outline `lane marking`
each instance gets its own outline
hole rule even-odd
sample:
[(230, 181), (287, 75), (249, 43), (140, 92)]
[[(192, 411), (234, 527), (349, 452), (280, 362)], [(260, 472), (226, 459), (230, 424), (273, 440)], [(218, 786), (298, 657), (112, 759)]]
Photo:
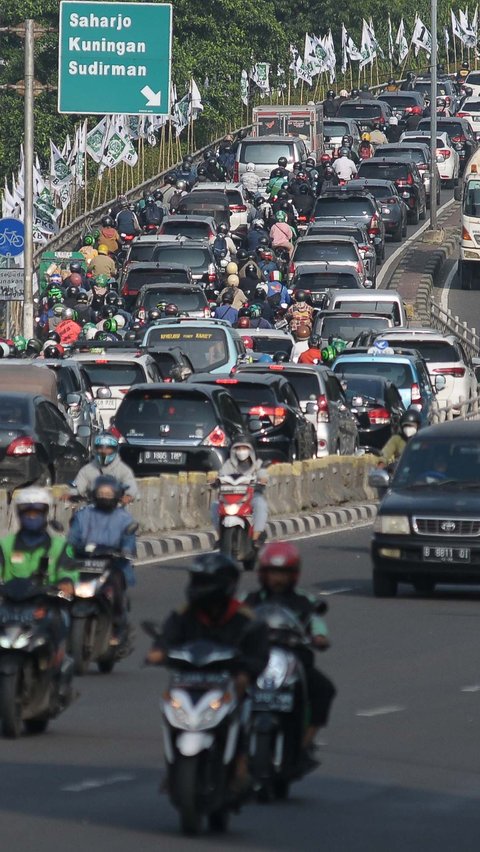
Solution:
[(440, 306), (443, 310), (447, 311), (449, 302), (449, 293), (453, 280), (458, 272), (458, 260), (452, 268), (449, 273), (441, 291)]
[(328, 590), (322, 591), (318, 594), (321, 596), (329, 596), (351, 591), (353, 590), (353, 587), (341, 587), (332, 589)]
[(102, 787), (120, 783), (126, 783), (135, 780), (135, 776), (127, 774), (117, 774), (108, 777), (93, 779), (85, 779), (82, 781), (75, 784), (67, 785), (60, 788), (61, 791), (77, 793)]
[(362, 717), (373, 717), (404, 711), (406, 708), (400, 705), (388, 705), (380, 707), (357, 711), (356, 715)]
[(480, 690), (480, 684), (475, 684), (467, 686), (461, 688), (461, 692), (466, 693), (470, 693), (479, 692)]
[[(425, 223), (401, 244), (397, 250), (386, 260), (377, 276), (376, 290), (383, 287), (383, 282), (386, 277), (391, 267), (406, 248), (410, 245), (426, 230), (430, 227), (430, 223), (428, 219)], [(437, 216), (448, 209), (455, 201), (454, 196), (437, 210)]]

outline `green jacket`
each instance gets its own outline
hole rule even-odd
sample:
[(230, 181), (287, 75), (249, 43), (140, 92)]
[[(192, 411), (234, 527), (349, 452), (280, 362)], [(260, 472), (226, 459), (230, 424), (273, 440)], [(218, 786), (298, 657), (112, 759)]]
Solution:
[(33, 548), (29, 548), (22, 539), (21, 532), (9, 534), (0, 539), (0, 582), (6, 582), (15, 578), (26, 578), (33, 577), (37, 574), (40, 578), (41, 563), (42, 557), (48, 556), (48, 564), (45, 576), (45, 583), (53, 585), (64, 579), (70, 579), (73, 583), (79, 579), (79, 572), (74, 568), (73, 553), (65, 538), (60, 536), (47, 536), (45, 543)]
[(381, 459), (385, 464), (389, 464), (399, 459), (402, 454), (407, 442), (400, 434), (393, 434), (391, 437), (383, 447)]

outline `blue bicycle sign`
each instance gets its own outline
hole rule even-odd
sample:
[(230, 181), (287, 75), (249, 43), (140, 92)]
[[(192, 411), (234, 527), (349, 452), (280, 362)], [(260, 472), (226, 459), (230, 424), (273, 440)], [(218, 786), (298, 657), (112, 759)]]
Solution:
[(23, 222), (12, 218), (2, 218), (0, 221), (0, 255), (9, 256), (16, 256), (22, 254), (24, 250), (24, 226)]

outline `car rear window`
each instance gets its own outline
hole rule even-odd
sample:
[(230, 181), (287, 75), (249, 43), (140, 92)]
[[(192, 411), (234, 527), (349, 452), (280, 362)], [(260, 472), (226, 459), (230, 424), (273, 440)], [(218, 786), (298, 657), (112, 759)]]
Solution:
[(315, 218), (355, 217), (372, 216), (372, 203), (367, 197), (351, 197), (339, 198), (324, 196), (318, 199), (316, 205), (314, 213)]
[[(400, 339), (395, 337), (391, 345), (405, 348), (409, 348), (417, 350), (427, 362), (456, 362), (460, 361), (460, 353), (455, 347), (446, 341), (424, 341), (411, 338)], [(388, 341), (388, 334), (386, 338)]]
[(392, 197), (397, 195), (396, 191), (392, 192), (391, 188), (387, 186), (375, 185), (368, 185), (366, 188), (371, 195), (378, 199), (383, 199)]
[(359, 164), (358, 171), (359, 177), (374, 178), (385, 180), (406, 180), (409, 173), (409, 169), (407, 164), (397, 163), (388, 163), (376, 162), (374, 157), (371, 161), (364, 161)]
[(103, 359), (99, 359), (95, 362), (82, 362), (89, 378), (91, 384), (95, 386), (104, 385), (108, 387), (112, 386), (129, 387), (134, 384), (139, 384), (146, 380), (145, 372), (141, 364), (133, 362), (114, 362)]
[(26, 400), (8, 395), (0, 394), (0, 430), (11, 430), (26, 424), (29, 422), (28, 406)]
[(295, 390), (299, 400), (304, 402), (312, 399), (316, 400), (321, 391), (318, 379), (310, 373), (301, 371), (293, 371), (283, 370), (282, 375), (287, 379), (288, 379)]
[(333, 305), (333, 309), (342, 311), (361, 312), (388, 314), (392, 314), (395, 310), (398, 314), (398, 302), (385, 300), (379, 301), (373, 299), (354, 301), (356, 300), (343, 299), (340, 297), (334, 300)]
[(148, 337), (148, 345), (161, 343), (167, 346), (178, 346), (188, 357), (197, 372), (203, 371), (207, 372), (220, 367), (228, 362), (228, 346), (225, 331), (219, 328), (163, 328), (159, 326), (149, 330)]
[(472, 71), (467, 75), (466, 81), (465, 81), (467, 85), (469, 84), (476, 85), (480, 85), (480, 72)]
[[(431, 81), (426, 81), (422, 82), (415, 82), (414, 90), (419, 92), (428, 97), (430, 97), (431, 91)], [(443, 82), (437, 82), (437, 96), (441, 96), (448, 95), (452, 92), (448, 84)]]
[(325, 339), (331, 336), (335, 338), (339, 338), (348, 341), (352, 341), (362, 332), (372, 330), (381, 330), (389, 326), (386, 318), (382, 317), (352, 317), (348, 316), (338, 317), (324, 317), (316, 327), (316, 331)]
[(353, 274), (347, 273), (318, 272), (318, 273), (313, 272), (311, 273), (301, 274), (296, 277), (293, 284), (293, 289), (300, 288), (307, 289), (311, 291), (323, 291), (327, 289), (351, 289), (356, 288), (363, 289), (357, 276)]
[(147, 310), (155, 308), (158, 303), (164, 301), (175, 304), (181, 311), (198, 311), (203, 309), (208, 303), (205, 295), (202, 290), (194, 290), (170, 287), (148, 290), (145, 295), (143, 303)]
[(161, 228), (161, 234), (176, 236), (179, 234), (195, 239), (208, 239), (212, 234), (210, 226), (207, 221), (206, 223), (199, 222), (180, 220), (180, 222), (171, 221), (163, 224)]
[(240, 162), (245, 163), (252, 162), (259, 165), (266, 164), (276, 164), (279, 157), (286, 157), (288, 161), (293, 162), (293, 146), (286, 143), (249, 142), (241, 144), (240, 155)]
[(342, 244), (338, 244), (318, 243), (306, 241), (301, 241), (296, 245), (293, 257), (295, 262), (309, 262), (313, 261), (332, 262), (358, 262), (358, 256), (354, 245), (348, 243)]
[(413, 382), (412, 366), (408, 363), (396, 362), (391, 361), (387, 362), (381, 362), (377, 359), (370, 361), (350, 361), (346, 358), (342, 358), (334, 365), (334, 372), (340, 375), (344, 373), (355, 374), (371, 374), (378, 377), (379, 376), (389, 380), (399, 389), (410, 388)]
[(116, 424), (127, 439), (143, 438), (158, 439), (162, 438), (173, 441), (196, 440), (199, 444), (217, 425), (214, 407), (210, 399), (204, 395), (192, 390), (192, 393), (157, 392), (130, 395), (122, 403), (116, 417)]
[[(462, 123), (457, 121), (439, 120), (439, 125), (438, 130), (447, 134), (451, 138), (465, 134), (464, 133), (464, 129)], [(422, 120), (418, 126), (418, 130), (431, 132), (430, 121), (428, 120)]]
[(398, 108), (412, 107), (418, 105), (418, 98), (413, 96), (404, 95), (398, 96), (396, 95), (388, 96), (388, 94), (382, 94), (378, 99), (385, 102), (393, 109)]
[(378, 156), (383, 156), (388, 158), (405, 157), (416, 163), (422, 163), (426, 162), (427, 153), (418, 148), (409, 147), (408, 143), (406, 143), (392, 149), (383, 150), (382, 153), (378, 152)]
[(363, 376), (356, 376), (353, 374), (347, 374), (342, 377), (344, 385), (345, 394), (349, 403), (351, 403), (354, 396), (368, 397), (373, 401), (384, 402), (385, 384), (377, 379)]
[(241, 206), (245, 205), (240, 191), (236, 189), (226, 189), (226, 193), (229, 205)]
[(480, 101), (472, 101), (468, 100), (470, 101), (465, 102), (462, 107), (462, 111), (469, 112), (480, 112)]
[(275, 406), (277, 402), (272, 388), (258, 383), (239, 382), (238, 384), (229, 384), (227, 388), (229, 392), (236, 401), (239, 406), (242, 413), (248, 412), (253, 406)]
[(192, 248), (185, 245), (180, 246), (157, 246), (154, 251), (153, 260), (164, 263), (179, 263), (188, 267), (195, 273), (201, 271), (203, 272), (211, 261), (211, 257), (208, 251), (201, 248)]
[(360, 103), (345, 103), (340, 105), (337, 113), (339, 116), (343, 115), (357, 119), (371, 118), (380, 116), (382, 111), (380, 104), (364, 104)]
[(255, 351), (256, 351), (272, 355), (279, 351), (286, 352), (289, 356), (292, 349), (293, 344), (291, 339), (286, 336), (284, 338), (265, 335), (259, 336), (252, 335), (255, 345)]
[(361, 228), (344, 228), (340, 225), (336, 226), (328, 226), (312, 224), (307, 233), (307, 236), (321, 234), (337, 236), (342, 235), (353, 237), (356, 241), (356, 242), (361, 244), (368, 239), (367, 235), (363, 233)]
[(349, 133), (349, 126), (347, 122), (324, 122), (324, 137), (326, 142), (331, 137), (340, 137), (348, 133)]

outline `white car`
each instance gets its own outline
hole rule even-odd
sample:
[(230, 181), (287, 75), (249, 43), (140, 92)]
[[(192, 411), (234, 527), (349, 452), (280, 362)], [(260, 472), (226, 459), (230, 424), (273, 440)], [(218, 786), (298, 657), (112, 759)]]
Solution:
[(230, 229), (232, 234), (241, 237), (245, 237), (248, 230), (248, 216), (251, 208), (251, 204), (246, 198), (244, 189), (242, 184), (230, 182), (209, 182), (207, 183), (201, 183), (193, 187), (192, 192), (209, 190), (220, 190), (225, 192), (227, 196), (230, 209)]
[(476, 95), (465, 99), (461, 105), (456, 117), (465, 119), (469, 124), (478, 142), (480, 138), (480, 96)]
[(103, 418), (105, 427), (116, 413), (125, 395), (130, 389), (132, 385), (163, 382), (162, 375), (154, 359), (149, 355), (137, 355), (136, 350), (116, 352), (112, 349), (105, 348), (103, 352), (98, 350), (95, 354), (88, 352), (75, 352), (72, 357), (81, 364), (88, 376), (95, 399), (95, 403)]
[[(460, 160), (458, 152), (452, 145), (447, 134), (443, 132), (437, 134), (437, 140), (436, 147), (438, 171), (442, 182), (447, 186), (455, 186), (458, 182), (460, 171)], [(410, 141), (411, 142), (422, 143), (426, 142), (430, 145), (430, 133), (425, 131), (408, 131), (403, 133), (400, 138), (400, 142)]]
[(476, 97), (480, 97), (480, 71), (470, 71), (464, 81), (464, 85), (472, 89), (472, 95)]
[(477, 380), (472, 362), (464, 350), (462, 342), (454, 335), (444, 335), (435, 329), (423, 328), (398, 328), (387, 330), (379, 336), (386, 340), (393, 346), (399, 346), (407, 348), (416, 349), (425, 360), (433, 385), (437, 376), (444, 376), (446, 383), (443, 389), (437, 391), (437, 400), (440, 408), (450, 405), (454, 406), (454, 414), (459, 414), (461, 401), (476, 397), (478, 393)]

